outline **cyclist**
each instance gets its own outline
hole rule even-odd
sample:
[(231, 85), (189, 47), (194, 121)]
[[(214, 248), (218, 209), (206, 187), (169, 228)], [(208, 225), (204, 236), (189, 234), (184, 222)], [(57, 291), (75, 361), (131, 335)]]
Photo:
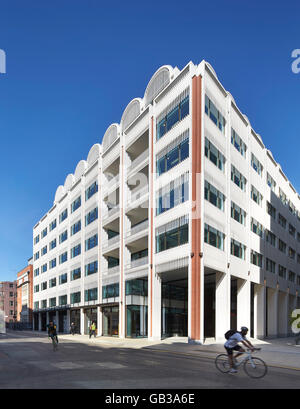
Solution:
[[(246, 351), (237, 343), (241, 342), (245, 347), (250, 349), (252, 352), (256, 349), (254, 347), (246, 337), (248, 331), (248, 327), (241, 327), (241, 331), (238, 331), (229, 337), (229, 339), (225, 342), (224, 346), (227, 352), (228, 357), (230, 366), (231, 369), (230, 369), (229, 373), (236, 373), (237, 371), (234, 364), (237, 357), (243, 354)], [(233, 351), (238, 351), (238, 352), (234, 357), (233, 355)]]
[(58, 343), (58, 339), (57, 335), (56, 326), (53, 322), (54, 321), (50, 321), (48, 327), (48, 337), (52, 338), (51, 339), (55, 337), (57, 343)]

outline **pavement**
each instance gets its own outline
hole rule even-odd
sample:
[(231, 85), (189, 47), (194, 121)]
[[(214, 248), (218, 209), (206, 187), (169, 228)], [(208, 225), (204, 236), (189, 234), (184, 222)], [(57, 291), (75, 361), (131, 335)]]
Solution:
[[(213, 339), (206, 340), (204, 344), (189, 344), (187, 337), (174, 337), (156, 341), (146, 339), (142, 338), (138, 339), (111, 337), (101, 337), (91, 338), (87, 335), (83, 335), (59, 334), (59, 339), (65, 340), (71, 342), (77, 342), (92, 345), (97, 345), (106, 348), (145, 349), (156, 351), (167, 352), (171, 354), (201, 357), (215, 359), (216, 355), (220, 353), (226, 353), (223, 346), (224, 342), (217, 342)], [(287, 369), (300, 370), (300, 344), (295, 346), (295, 337), (290, 337), (286, 338), (278, 338), (267, 340), (261, 340), (249, 338), (250, 342), (256, 347), (261, 348), (261, 350), (254, 353), (259, 357), (265, 361), (269, 367), (275, 367)], [(25, 332), (29, 334), (46, 335), (44, 332)], [(22, 333), (22, 331), (16, 331), (16, 333)]]
[(214, 361), (218, 353), (224, 352), (222, 343), (217, 343), (214, 339), (206, 340), (204, 345), (188, 344), (187, 338), (176, 337), (157, 341), (151, 341), (147, 339), (126, 339), (102, 337), (93, 338), (83, 335), (58, 334), (59, 346), (55, 353), (45, 332), (19, 331), (9, 331), (6, 335), (0, 335), (0, 389), (99, 389), (104, 391), (112, 389), (175, 389), (239, 389), (243, 388), (258, 389), (299, 389), (300, 361), (300, 347), (294, 344), (295, 339), (291, 338), (259, 341), (251, 340), (253, 344), (263, 349), (257, 355), (266, 361), (268, 368), (267, 376), (261, 379), (250, 379), (242, 369), (232, 376), (220, 372), (216, 369)]

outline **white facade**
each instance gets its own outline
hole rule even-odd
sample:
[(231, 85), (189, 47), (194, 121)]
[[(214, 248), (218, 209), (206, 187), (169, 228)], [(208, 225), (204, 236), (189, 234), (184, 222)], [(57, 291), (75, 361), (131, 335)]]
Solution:
[[(211, 66), (203, 60), (198, 66), (190, 63), (182, 69), (163, 66), (154, 74), (147, 87), (143, 99), (135, 98), (126, 107), (119, 124), (112, 124), (105, 133), (101, 145), (92, 146), (87, 159), (79, 162), (73, 174), (68, 175), (63, 186), (57, 188), (53, 207), (33, 228), (34, 307), (36, 312), (36, 329), (44, 329), (51, 313), (58, 323), (60, 312), (64, 311), (63, 326), (66, 331), (74, 309), (80, 316), (80, 332), (85, 333), (91, 320), (97, 320), (98, 335), (147, 336), (153, 339), (171, 335), (187, 335), (191, 341), (202, 342), (208, 335), (220, 339), (231, 326), (247, 325), (255, 337), (287, 335), (290, 331), (289, 318), (291, 311), (299, 305), (300, 275), (300, 197), (251, 125), (247, 117), (240, 112), (231, 95), (223, 88)], [(192, 235), (194, 214), (192, 201), (194, 176), (201, 193), (196, 197), (200, 209), (201, 233), (198, 238)], [(159, 195), (166, 197), (171, 190), (171, 208), (158, 214), (157, 205)], [(199, 138), (201, 173), (193, 174), (197, 154), (193, 150), (195, 138)], [(236, 134), (247, 147), (244, 156), (231, 137)], [(98, 234), (98, 245), (86, 251), (86, 240)], [(98, 207), (98, 217), (86, 226), (86, 215)], [(98, 262), (97, 273), (86, 275), (86, 265)], [(194, 93), (194, 78), (201, 78), (200, 99)], [(99, 190), (86, 200), (86, 190), (96, 182)], [(87, 291), (98, 288), (97, 299), (87, 301)], [(79, 279), (71, 280), (71, 272), (79, 267), (82, 273)], [(71, 235), (71, 227), (81, 219), (81, 230)], [(232, 213), (232, 204), (245, 212), (243, 217)], [(81, 204), (75, 211), (71, 211), (72, 204), (80, 195)], [(198, 255), (201, 259), (199, 271), (191, 266)], [(72, 249), (81, 244), (81, 254), (72, 257)], [(80, 302), (73, 302), (70, 296), (75, 293), (81, 294)], [(60, 223), (60, 214), (68, 208), (68, 216)], [(195, 301), (193, 274), (198, 276)], [(195, 120), (201, 124), (199, 134), (195, 133)], [(59, 238), (66, 230), (68, 238), (61, 243)], [(189, 138), (189, 155), (187, 156), (184, 143)], [(60, 276), (67, 274), (67, 282), (60, 284)], [(49, 289), (49, 281), (56, 277), (56, 285)], [(66, 252), (67, 260), (60, 263), (60, 256)], [(192, 250), (195, 242), (200, 254), (194, 254)], [(49, 226), (55, 219), (56, 227), (49, 232)], [(198, 336), (193, 336), (195, 324), (199, 329)], [(56, 266), (51, 269), (49, 263), (56, 258)], [(56, 246), (50, 250), (49, 245), (55, 238)], [(196, 324), (191, 312), (197, 310)], [(55, 298), (56, 306), (51, 307), (50, 300)], [(210, 99), (209, 112), (204, 108)], [(47, 227), (47, 235), (42, 238), (42, 233)], [(43, 255), (42, 250), (46, 245), (48, 251)], [(215, 245), (217, 230), (220, 236)], [(47, 289), (40, 288), (46, 281)], [(261, 224), (262, 234), (257, 234)], [(44, 264), (48, 270), (42, 272)], [(245, 180), (241, 183), (240, 173)], [(118, 291), (113, 285), (118, 283)], [(183, 190), (187, 187), (188, 195)]]

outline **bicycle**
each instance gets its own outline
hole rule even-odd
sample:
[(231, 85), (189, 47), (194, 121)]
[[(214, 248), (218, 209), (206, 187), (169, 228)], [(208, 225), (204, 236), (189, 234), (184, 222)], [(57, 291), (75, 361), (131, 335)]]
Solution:
[[(243, 364), (243, 368), (245, 372), (249, 377), (257, 379), (261, 378), (265, 376), (267, 372), (267, 366), (262, 359), (256, 357), (252, 357), (251, 350), (247, 349), (243, 354), (246, 356), (238, 362), (236, 360), (234, 368), (237, 368)], [(227, 373), (231, 370), (227, 354), (219, 354), (215, 360), (215, 364), (218, 370), (223, 373)], [(256, 348), (256, 350), (260, 350), (260, 348)]]
[(58, 348), (58, 340), (56, 335), (52, 336), (51, 337), (53, 348), (54, 353)]

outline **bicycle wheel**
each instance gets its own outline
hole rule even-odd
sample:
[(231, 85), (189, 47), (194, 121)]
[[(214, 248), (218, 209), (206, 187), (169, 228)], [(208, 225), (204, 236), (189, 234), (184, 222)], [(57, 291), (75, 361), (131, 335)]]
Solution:
[(244, 362), (244, 369), (247, 375), (252, 378), (261, 378), (265, 376), (267, 372), (267, 366), (263, 360), (259, 358), (253, 357)]
[(228, 356), (225, 354), (221, 354), (217, 356), (215, 360), (215, 364), (218, 370), (222, 372), (223, 373), (227, 373), (230, 371), (230, 367), (228, 359)]
[(57, 342), (54, 336), (52, 339), (53, 346), (53, 350), (56, 351), (58, 347)]

